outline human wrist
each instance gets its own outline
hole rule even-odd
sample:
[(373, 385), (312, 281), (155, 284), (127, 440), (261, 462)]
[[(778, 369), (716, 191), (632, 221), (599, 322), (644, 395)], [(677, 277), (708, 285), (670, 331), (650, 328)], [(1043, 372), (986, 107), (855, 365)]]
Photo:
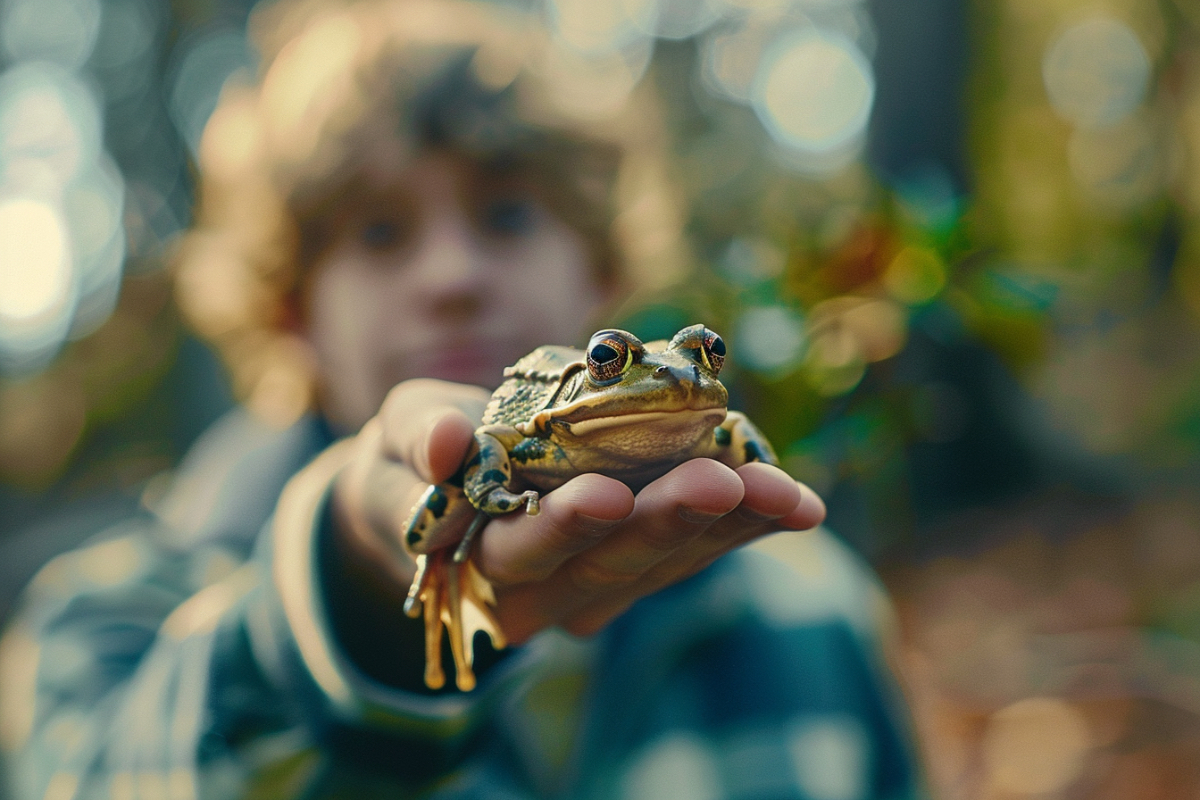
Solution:
[(382, 545), (358, 532), (341, 517), (331, 496), (320, 522), (318, 549), (321, 555), (318, 575), (333, 636), (350, 661), (365, 675), (381, 683), (410, 691), (424, 692), (423, 624), (405, 615), (402, 607), (407, 587), (396, 568), (382, 558)]
[[(431, 690), (425, 685), (425, 628), (423, 620), (407, 616), (402, 609), (412, 576), (404, 573), (406, 553), (391, 554), (378, 536), (346, 524), (331, 496), (320, 521), (318, 549), (321, 554), (319, 574), (327, 615), (335, 640), (353, 665), (367, 677), (394, 688), (421, 694), (452, 694), (453, 689)], [(475, 673), (481, 676), (505, 657), (507, 651), (497, 651), (486, 637), (478, 637), (475, 643)], [(448, 642), (444, 642), (443, 663), (452, 663)]]

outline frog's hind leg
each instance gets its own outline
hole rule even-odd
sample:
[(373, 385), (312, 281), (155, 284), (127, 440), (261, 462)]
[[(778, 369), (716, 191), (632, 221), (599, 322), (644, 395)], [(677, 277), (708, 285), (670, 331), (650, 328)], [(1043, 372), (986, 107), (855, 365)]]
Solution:
[(421, 598), (425, 591), (429, 572), (428, 567), (428, 557), (425, 553), (415, 556), (416, 572), (407, 594), (403, 607), (405, 614), (415, 619), (418, 615), (417, 604), (421, 602)]
[(478, 534), (495, 513), (506, 513), (524, 504), (529, 515), (536, 515), (540, 513), (539, 493), (532, 490), (515, 495), (503, 490), (498, 490), (492, 494), (502, 493), (508, 497), (502, 502), (494, 501), (490, 494), (486, 500), (489, 510), (479, 510), (456, 547), (453, 559), (455, 563), (462, 563), (467, 560), (472, 546)]
[[(414, 582), (409, 599), (413, 599), (415, 591), (422, 603), (424, 612), (425, 646), (425, 664), (424, 679), (426, 686), (432, 689), (439, 689), (445, 684), (445, 677), (441, 657), (441, 646), (443, 627), (438, 599), (443, 593), (441, 570), (428, 570), (428, 555), (418, 556), (418, 575)], [(405, 611), (415, 617), (406, 600)]]
[(435, 552), (418, 556), (418, 571), (405, 604), (405, 611), (411, 616), (417, 616), (416, 603), (420, 601), (424, 611), (426, 664), (424, 677), (426, 685), (432, 689), (442, 688), (446, 680), (442, 662), (442, 643), (443, 629), (448, 633), (455, 667), (455, 683), (460, 691), (469, 691), (475, 687), (476, 680), (473, 670), (475, 633), (485, 631), (497, 649), (505, 647), (506, 641), (491, 607), (496, 603), (491, 585), (478, 571), (471, 561), (456, 563), (451, 556), (449, 547)]
[(766, 437), (740, 412), (730, 411), (724, 423), (714, 430), (715, 459), (735, 468), (747, 463), (756, 462), (778, 465), (779, 461)]
[(466, 561), (472, 546), (477, 535), (491, 518), (486, 512), (479, 511), (471, 522), (457, 546), (454, 553), (453, 560), (456, 564), (460, 564)]

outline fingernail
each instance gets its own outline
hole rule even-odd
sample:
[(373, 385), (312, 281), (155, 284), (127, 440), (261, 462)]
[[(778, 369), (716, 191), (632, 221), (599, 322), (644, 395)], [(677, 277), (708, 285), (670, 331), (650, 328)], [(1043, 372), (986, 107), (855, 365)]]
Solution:
[(414, 460), (413, 467), (416, 472), (426, 481), (432, 481), (431, 468), (429, 457), (432, 437), (434, 425), (428, 425), (424, 432), (419, 446), (413, 455)]
[(576, 514), (575, 517), (576, 524), (586, 532), (594, 534), (600, 534), (614, 527), (620, 520), (603, 519), (581, 514)]
[(801, 504), (808, 502), (815, 506), (818, 514), (823, 521), (827, 513), (827, 507), (822, 497), (816, 492), (809, 487), (801, 484), (802, 494)]
[(713, 514), (709, 512), (700, 511), (686, 506), (680, 506), (678, 509), (678, 516), (688, 523), (697, 524), (711, 524), (721, 518), (722, 514)]
[(748, 522), (754, 524), (761, 524), (776, 519), (781, 518), (777, 515), (766, 515), (748, 508), (738, 507), (737, 512), (738, 516)]

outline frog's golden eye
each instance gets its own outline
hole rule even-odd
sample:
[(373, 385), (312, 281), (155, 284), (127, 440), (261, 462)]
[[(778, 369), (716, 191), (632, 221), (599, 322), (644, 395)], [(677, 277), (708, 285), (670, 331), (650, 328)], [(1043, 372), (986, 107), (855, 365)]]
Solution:
[(671, 341), (667, 348), (684, 353), (687, 357), (702, 365), (712, 372), (714, 376), (720, 373), (726, 354), (726, 347), (722, 337), (700, 323), (680, 330)]
[(723, 365), (727, 351), (723, 340), (717, 333), (705, 328), (703, 334), (703, 341), (702, 354), (715, 375), (720, 373)]
[(615, 382), (627, 371), (634, 361), (634, 356), (640, 344), (633, 336), (626, 337), (622, 332), (611, 330), (604, 330), (593, 335), (587, 347), (587, 365), (590, 376), (595, 383), (605, 385)]

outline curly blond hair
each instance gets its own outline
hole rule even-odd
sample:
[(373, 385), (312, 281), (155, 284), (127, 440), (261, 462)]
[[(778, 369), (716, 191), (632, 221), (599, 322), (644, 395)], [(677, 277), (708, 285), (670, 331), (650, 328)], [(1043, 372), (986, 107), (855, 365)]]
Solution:
[(599, 276), (623, 289), (661, 286), (679, 279), (687, 259), (682, 241), (682, 223), (666, 177), (663, 134), (652, 92), (644, 81), (606, 107), (581, 102), (560, 64), (564, 54), (535, 16), (493, 4), (448, 0), (315, 0), (277, 3), (256, 14), (251, 27), (264, 61), (256, 84), (230, 82), (205, 130), (199, 153), (200, 184), (195, 225), (181, 240), (175, 261), (178, 301), (190, 323), (225, 357), (237, 395), (268, 419), (287, 424), (311, 405), (316, 378), (308, 348), (289, 321), (290, 300), (304, 272), (327, 244), (332, 214), (357, 189), (372, 142), (397, 142), (410, 154), (434, 147), (480, 161), (501, 161), (524, 170), (544, 193), (549, 206), (588, 241)]

